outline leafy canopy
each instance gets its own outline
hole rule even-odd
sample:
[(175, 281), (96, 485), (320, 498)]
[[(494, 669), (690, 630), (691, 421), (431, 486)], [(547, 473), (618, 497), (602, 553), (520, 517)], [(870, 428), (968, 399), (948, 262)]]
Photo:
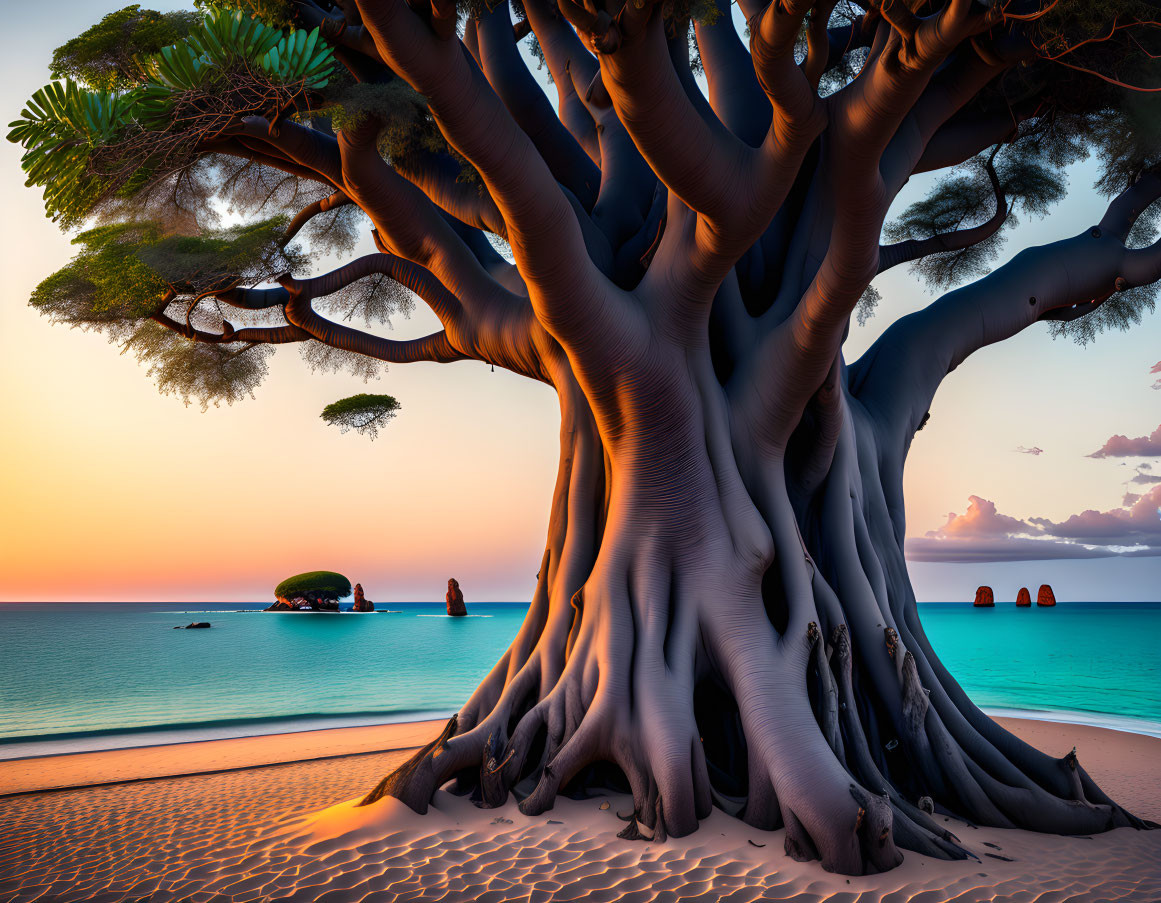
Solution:
[(275, 586), (274, 595), (279, 598), (292, 598), (300, 596), (310, 598), (338, 599), (351, 594), (353, 588), (348, 578), (341, 574), (329, 571), (315, 571), (302, 573), (288, 578)]
[[(178, 41), (146, 56), (133, 55), (135, 69), (109, 63), (104, 69), (75, 70), (89, 83), (89, 89), (71, 78), (55, 82), (35, 93), (16, 121), (10, 123), (9, 140), (23, 145), (22, 167), (27, 175), (26, 185), (43, 188), (47, 214), (66, 227), (79, 224), (113, 198), (131, 196), (174, 170), (193, 164), (203, 143), (225, 135), (244, 117), (291, 105), (303, 93), (325, 89), (334, 70), (333, 52), (320, 37), (318, 29), (287, 31), (266, 25), (240, 11), (212, 8)], [(122, 48), (123, 54), (139, 48), (130, 43)]]
[(53, 78), (70, 80), (100, 91), (124, 90), (141, 81), (144, 75), (138, 57), (143, 54), (152, 54), (187, 37), (201, 18), (195, 11), (159, 12), (142, 8), (135, 4), (106, 15), (101, 21), (54, 51), (50, 69)]
[[(305, 258), (295, 248), (281, 248), (279, 241), (286, 220), (277, 218), (195, 235), (168, 235), (153, 223), (124, 223), (99, 226), (78, 235), (73, 242), (82, 248), (69, 264), (43, 281), (34, 291), (29, 303), (54, 321), (85, 329), (97, 329), (145, 364), (164, 394), (177, 394), (187, 403), (196, 398), (204, 409), (209, 403), (232, 402), (251, 394), (267, 373), (266, 361), (272, 348), (241, 343), (208, 344), (194, 341), (193, 329), (220, 328), (224, 320), (220, 310), (191, 304), (203, 290), (271, 278), (275, 273), (301, 268)], [(184, 336), (151, 319), (162, 316), (190, 325), (191, 335)]]

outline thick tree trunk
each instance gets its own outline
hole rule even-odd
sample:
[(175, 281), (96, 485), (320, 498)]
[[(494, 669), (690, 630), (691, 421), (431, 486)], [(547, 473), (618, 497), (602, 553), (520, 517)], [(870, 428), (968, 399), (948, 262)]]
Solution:
[(900, 847), (947, 859), (969, 856), (930, 814), (943, 811), (977, 823), (1060, 833), (1086, 833), (1141, 823), (1103, 795), (1072, 756), (1050, 759), (1001, 730), (975, 707), (939, 662), (922, 631), (902, 552), (901, 456), (881, 449), (874, 421), (841, 383), (839, 366), (829, 395), (822, 393), (783, 454), (737, 434), (706, 347), (687, 350), (662, 347), (611, 393), (583, 392), (563, 366), (554, 377), (560, 391), (562, 452), (546, 550), (527, 619), (507, 652), (440, 738), (380, 784), (364, 802), (392, 794), (422, 813), (435, 790), (449, 780), (484, 806), (499, 805), (513, 792), (529, 814), (549, 810), (556, 795), (610, 784), (632, 791), (635, 812), (623, 835), (656, 839), (690, 834), (714, 804), (760, 828), (785, 828), (787, 853), (851, 875), (888, 869), (901, 862)]

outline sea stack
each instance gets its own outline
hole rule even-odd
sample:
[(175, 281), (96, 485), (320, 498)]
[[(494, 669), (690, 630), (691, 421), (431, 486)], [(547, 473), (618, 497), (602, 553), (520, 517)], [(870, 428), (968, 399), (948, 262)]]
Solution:
[(458, 617), (467, 615), (466, 608), (463, 595), (458, 582), (455, 578), (449, 578), (446, 596), (446, 607), (448, 615)]
[(363, 589), (359, 583), (354, 585), (353, 596), (352, 612), (371, 612), (375, 611), (373, 602), (365, 598)]
[(1019, 591), (1015, 603), (1017, 607), (1031, 607), (1031, 599), (1029, 589), (1023, 586)]
[(1054, 607), (1057, 603), (1051, 586), (1046, 584), (1040, 586), (1037, 598), (1037, 607)]
[(973, 603), (973, 607), (994, 607), (994, 595), (991, 586), (979, 586)]

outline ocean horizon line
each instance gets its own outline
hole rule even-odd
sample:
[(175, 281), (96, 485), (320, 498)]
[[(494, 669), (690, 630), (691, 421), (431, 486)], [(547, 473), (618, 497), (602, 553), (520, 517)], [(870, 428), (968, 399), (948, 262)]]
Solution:
[[(241, 600), (217, 600), (195, 599), (180, 600), (68, 599), (45, 600), (0, 599), (0, 605), (211, 605), (242, 606), (263, 606), (271, 604), (267, 601)], [(1056, 599), (1056, 605), (1161, 605), (1161, 599), (1110, 600), (1092, 599)], [(438, 599), (397, 601), (388, 599), (374, 603), (378, 606), (411, 605), (443, 605), (445, 600)], [(919, 600), (916, 605), (964, 605), (973, 608), (973, 598), (950, 600)], [(468, 605), (531, 605), (529, 600), (476, 600)], [(994, 608), (1015, 607), (1015, 600), (996, 601)], [(1043, 607), (1034, 603), (1031, 608)]]

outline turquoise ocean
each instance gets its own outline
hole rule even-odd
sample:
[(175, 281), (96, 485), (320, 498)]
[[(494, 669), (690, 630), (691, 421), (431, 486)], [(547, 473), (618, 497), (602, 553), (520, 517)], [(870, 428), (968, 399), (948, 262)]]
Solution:
[[(262, 605), (141, 603), (38, 604), (0, 603), (0, 758), (442, 717), (457, 710), (515, 636), (528, 606), (522, 603), (474, 604), (467, 618), (447, 618), (442, 603), (398, 603), (373, 614), (261, 613)], [(989, 712), (1095, 724), (1161, 736), (1161, 603), (1075, 603), (1048, 609), (1016, 609), (1011, 603), (984, 610), (965, 604), (921, 603), (919, 615), (939, 656), (975, 702)], [(191, 621), (211, 621), (210, 630), (172, 630)]]

